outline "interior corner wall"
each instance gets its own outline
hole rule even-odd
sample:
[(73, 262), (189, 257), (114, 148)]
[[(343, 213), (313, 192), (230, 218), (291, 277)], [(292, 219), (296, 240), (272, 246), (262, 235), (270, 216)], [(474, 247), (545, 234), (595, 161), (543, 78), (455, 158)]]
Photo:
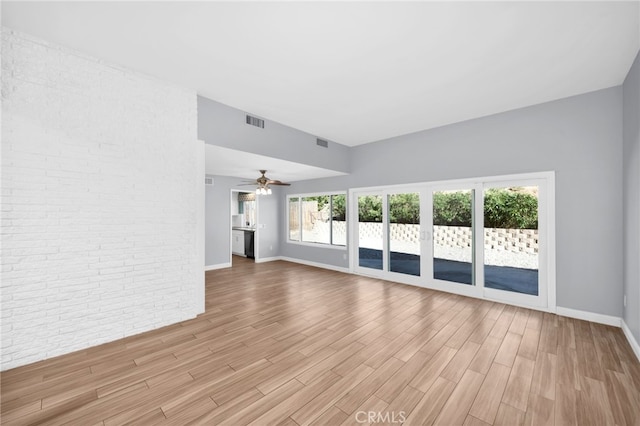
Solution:
[[(248, 187), (240, 185), (242, 178), (220, 176), (212, 176), (215, 184), (206, 186), (205, 205), (205, 269), (216, 269), (231, 266), (231, 191), (236, 190), (246, 192)], [(258, 212), (257, 223), (258, 228), (257, 233), (256, 260), (279, 256), (280, 245), (279, 240), (280, 233), (279, 218), (279, 188), (273, 188), (273, 194), (269, 196), (263, 196), (258, 199), (257, 208)]]
[[(281, 200), (288, 194), (343, 190), (352, 188), (547, 171), (556, 171), (556, 214), (557, 306), (618, 317), (622, 316), (622, 151), (622, 87), (611, 88), (386, 140), (354, 147), (351, 153), (351, 174), (347, 176), (298, 182), (286, 189)], [(282, 234), (281, 256), (345, 267), (344, 252), (333, 249), (310, 248), (288, 243)]]
[(623, 159), (624, 241), (624, 292), (627, 302), (623, 318), (637, 342), (640, 342), (640, 53), (636, 57), (631, 69), (623, 85), (624, 114), (623, 125)]
[(4, 370), (175, 323), (195, 316), (201, 309), (202, 264), (198, 256), (198, 187), (203, 177), (198, 174), (196, 94), (33, 37), (2, 28), (2, 226), (1, 230), (2, 366)]

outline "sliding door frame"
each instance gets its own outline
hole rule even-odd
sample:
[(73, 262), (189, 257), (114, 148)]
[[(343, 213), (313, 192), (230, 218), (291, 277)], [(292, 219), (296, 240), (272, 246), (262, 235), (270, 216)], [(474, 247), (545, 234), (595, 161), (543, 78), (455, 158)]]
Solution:
[[(348, 190), (348, 221), (349, 269), (353, 273), (457, 294), (550, 312), (556, 312), (555, 186), (555, 171), (472, 178), (371, 187), (352, 188)], [(544, 239), (544, 250), (539, 255), (539, 278), (544, 270), (546, 276), (539, 279), (540, 303), (532, 304), (530, 300), (519, 295), (504, 297), (504, 291), (484, 288), (484, 225), (477, 222), (483, 218), (483, 193), (485, 187), (498, 186), (502, 183), (506, 186), (529, 181), (544, 181), (540, 188), (538, 209), (540, 217), (539, 239)], [(421, 245), (421, 276), (410, 276), (405, 274), (389, 272), (385, 262), (382, 270), (363, 271), (358, 265), (358, 195), (378, 194), (383, 196), (383, 232), (384, 244), (383, 257), (388, 254), (387, 213), (387, 194), (392, 193), (405, 193), (417, 191), (420, 195), (421, 212), (431, 212), (427, 215), (421, 215), (420, 225)], [(475, 260), (474, 273), (476, 278), (475, 285), (467, 285), (453, 286), (442, 281), (433, 279), (433, 265), (432, 261), (433, 245), (432, 224), (426, 220), (432, 216), (432, 194), (434, 189), (439, 190), (444, 188), (459, 189), (475, 189), (475, 199), (480, 201), (474, 203), (475, 224), (474, 228), (475, 246)], [(546, 279), (546, 300), (542, 300), (541, 279)]]

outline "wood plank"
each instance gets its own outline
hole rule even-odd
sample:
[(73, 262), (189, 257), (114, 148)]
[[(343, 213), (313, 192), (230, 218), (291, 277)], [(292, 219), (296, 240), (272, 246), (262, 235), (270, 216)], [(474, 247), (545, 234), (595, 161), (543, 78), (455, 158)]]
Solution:
[(434, 423), (436, 425), (447, 425), (462, 424), (466, 417), (484, 380), (485, 376), (471, 370), (467, 370), (464, 375), (451, 394)]
[(440, 376), (450, 363), (460, 351), (454, 349), (444, 345), (431, 359), (424, 364), (409, 383), (410, 386), (423, 392), (426, 392), (431, 386), (438, 376)]
[(485, 340), (469, 365), (468, 369), (484, 374), (488, 372), (502, 343), (502, 340), (496, 337), (488, 336)]
[(438, 377), (429, 390), (425, 393), (423, 398), (417, 404), (406, 419), (403, 425), (414, 425), (427, 426), (432, 424), (438, 416), (442, 408), (450, 397), (453, 391), (456, 387), (456, 384), (441, 377)]
[(535, 367), (535, 362), (524, 357), (517, 356), (509, 378), (507, 384), (502, 400), (505, 403), (525, 413), (527, 409), (528, 400)]
[[(309, 425), (314, 426), (324, 426), (339, 425), (346, 421), (349, 415), (343, 412), (333, 405)], [(297, 425), (297, 424), (294, 420), (294, 424)], [(262, 426), (262, 424), (256, 426)]]
[(247, 424), (251, 422), (296, 393), (305, 387), (305, 386), (294, 378), (269, 394), (255, 401), (242, 409), (237, 411), (231, 416), (219, 423), (220, 426), (227, 425), (232, 425)]
[(523, 333), (522, 338), (517, 354), (524, 357), (532, 360), (536, 359), (540, 334), (540, 330), (531, 328), (525, 328)]
[[(489, 424), (493, 424), (502, 399), (503, 395), (511, 370), (510, 368), (500, 364), (494, 363), (487, 374), (483, 383), (479, 390), (476, 398), (469, 412), (470, 415)], [(522, 327), (524, 329), (525, 322), (523, 322)]]
[(556, 383), (555, 416), (555, 425), (578, 425), (577, 412), (577, 397), (576, 390), (572, 385), (560, 383)]
[(490, 426), (493, 424), (487, 423), (477, 418), (470, 415), (468, 415), (465, 420), (463, 424), (463, 426)]
[(494, 422), (494, 426), (520, 426), (524, 424), (526, 413), (504, 403), (501, 403), (497, 414)]
[(336, 407), (349, 414), (353, 413), (359, 405), (363, 404), (365, 400), (371, 396), (378, 388), (395, 374), (398, 369), (405, 365), (405, 363), (395, 358), (390, 358), (380, 367), (347, 393), (335, 403)]
[(515, 333), (507, 332), (497, 353), (494, 359), (494, 362), (510, 367), (512, 366), (518, 351), (518, 350), (522, 337), (521, 335)]
[[(459, 382), (471, 362), (480, 348), (479, 344), (469, 341), (467, 341), (455, 354), (455, 355), (442, 371), (440, 375), (444, 378), (453, 382)], [(426, 391), (426, 389), (416, 386), (415, 387), (423, 391)]]
[[(396, 418), (395, 413), (391, 413), (387, 410), (388, 404), (384, 401), (372, 394), (371, 396), (353, 411), (355, 412), (348, 416), (342, 424), (344, 426), (350, 425), (351, 426), (356, 426), (364, 424), (374, 424), (385, 423)], [(361, 421), (367, 418), (366, 422)]]
[(533, 394), (542, 396), (550, 400), (555, 400), (556, 378), (556, 355), (546, 352), (539, 352), (535, 364), (534, 374), (533, 375), (531, 385), (531, 393)]
[(401, 415), (406, 419), (425, 395), (425, 394), (407, 385), (402, 391), (388, 406), (386, 410), (393, 413), (397, 413), (398, 417)]
[[(525, 418), (524, 425), (529, 426), (550, 426), (554, 425), (555, 417), (555, 402), (538, 395), (531, 393), (529, 399), (529, 403)], [(600, 424), (598, 423), (579, 423), (582, 424)]]
[(402, 391), (416, 375), (428, 360), (429, 356), (423, 352), (419, 351), (385, 383), (375, 392), (375, 395), (388, 402), (393, 401)]
[(259, 426), (267, 424), (277, 424), (285, 420), (299, 408), (303, 406), (333, 385), (340, 379), (340, 376), (331, 371), (327, 371), (315, 381), (307, 385), (300, 391), (281, 402), (251, 422), (250, 424), (254, 426)]
[(593, 424), (604, 425), (615, 424), (615, 422), (608, 398), (605, 383), (588, 377), (581, 377), (581, 391), (578, 392), (577, 404), (578, 424)]
[(357, 385), (374, 371), (372, 368), (365, 365), (361, 365), (353, 371), (350, 375), (343, 377), (333, 385), (306, 404), (290, 416), (295, 422), (302, 426), (310, 423), (327, 409), (334, 404), (351, 389)]

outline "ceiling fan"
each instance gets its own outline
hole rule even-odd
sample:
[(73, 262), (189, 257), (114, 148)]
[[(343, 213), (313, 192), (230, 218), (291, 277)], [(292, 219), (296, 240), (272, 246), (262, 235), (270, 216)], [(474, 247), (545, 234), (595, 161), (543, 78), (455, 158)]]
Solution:
[(265, 170), (259, 170), (261, 176), (254, 181), (246, 181), (240, 185), (257, 185), (256, 194), (261, 195), (265, 195), (273, 193), (269, 185), (284, 186), (290, 186), (290, 184), (276, 180), (269, 179), (265, 175), (267, 171)]

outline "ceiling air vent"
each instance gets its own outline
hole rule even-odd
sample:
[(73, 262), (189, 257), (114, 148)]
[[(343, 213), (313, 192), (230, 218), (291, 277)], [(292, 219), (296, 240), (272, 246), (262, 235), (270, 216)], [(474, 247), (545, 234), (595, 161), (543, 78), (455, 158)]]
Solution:
[(261, 128), (264, 128), (264, 120), (259, 118), (248, 115), (246, 115), (246, 124), (247, 124)]
[(317, 138), (316, 143), (319, 146), (326, 148), (328, 148), (328, 141), (321, 139)]
[(214, 179), (213, 177), (205, 176), (205, 185), (214, 185)]

